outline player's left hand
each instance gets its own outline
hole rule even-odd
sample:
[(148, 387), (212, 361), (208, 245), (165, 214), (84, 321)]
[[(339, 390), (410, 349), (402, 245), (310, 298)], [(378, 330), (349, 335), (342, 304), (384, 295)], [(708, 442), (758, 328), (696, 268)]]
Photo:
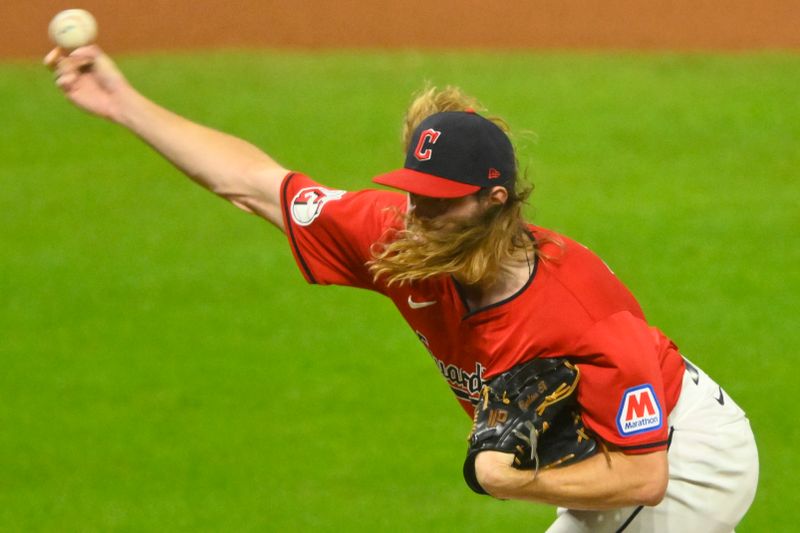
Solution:
[(477, 460), (481, 459), (481, 476), (497, 470), (493, 466), (535, 471), (542, 468), (573, 463), (594, 454), (598, 443), (587, 434), (577, 410), (576, 390), (580, 374), (579, 369), (565, 358), (531, 359), (495, 377), (485, 385), (475, 409), (475, 419), (469, 439), (470, 444), (463, 470), (465, 480), (471, 489), (480, 494), (487, 494), (478, 475)]

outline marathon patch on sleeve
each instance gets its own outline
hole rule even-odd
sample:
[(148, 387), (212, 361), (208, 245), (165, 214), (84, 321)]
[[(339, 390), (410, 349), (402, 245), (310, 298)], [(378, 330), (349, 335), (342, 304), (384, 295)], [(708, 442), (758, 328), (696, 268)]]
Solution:
[(346, 192), (342, 190), (332, 190), (316, 186), (318, 187), (309, 187), (301, 189), (292, 199), (290, 212), (293, 220), (297, 225), (304, 226), (310, 225), (321, 213), (323, 208), (329, 201), (338, 200), (342, 198)]
[(617, 416), (617, 425), (620, 435), (628, 436), (661, 429), (663, 425), (663, 413), (653, 388), (651, 384), (643, 384), (626, 390), (623, 396)]

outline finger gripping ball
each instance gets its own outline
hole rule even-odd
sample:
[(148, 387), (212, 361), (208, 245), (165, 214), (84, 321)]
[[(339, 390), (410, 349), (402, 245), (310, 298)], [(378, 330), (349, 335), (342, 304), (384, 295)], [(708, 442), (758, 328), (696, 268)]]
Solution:
[(93, 43), (97, 35), (97, 26), (95, 18), (88, 11), (81, 9), (69, 9), (60, 12), (52, 19), (49, 25), (49, 35), (52, 41), (58, 46), (67, 50), (71, 50)]

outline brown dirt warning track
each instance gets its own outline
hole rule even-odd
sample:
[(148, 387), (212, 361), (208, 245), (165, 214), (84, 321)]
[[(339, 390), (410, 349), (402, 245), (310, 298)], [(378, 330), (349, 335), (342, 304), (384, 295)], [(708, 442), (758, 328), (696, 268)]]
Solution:
[(0, 3), (0, 20), (5, 21), (5, 37), (0, 44), (0, 58), (40, 57), (50, 47), (45, 30), (51, 17), (63, 8), (81, 7), (94, 13), (100, 25), (100, 43), (110, 52), (133, 52), (180, 49), (234, 47), (305, 48), (452, 48), (709, 50), (800, 49), (800, 0), (383, 0), (229, 0), (83, 0), (79, 2), (28, 0), (5, 0)]

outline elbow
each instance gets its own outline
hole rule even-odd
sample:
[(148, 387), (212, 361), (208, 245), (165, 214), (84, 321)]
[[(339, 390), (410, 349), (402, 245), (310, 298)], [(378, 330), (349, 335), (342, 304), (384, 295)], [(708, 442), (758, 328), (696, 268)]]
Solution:
[(646, 506), (656, 506), (663, 500), (666, 494), (667, 484), (666, 482), (662, 483), (655, 483), (649, 484), (641, 488), (637, 496), (638, 504)]
[(638, 505), (651, 506), (656, 506), (663, 500), (666, 494), (669, 479), (667, 467), (663, 469), (656, 469), (639, 484), (634, 494), (634, 499)]
[(627, 489), (620, 492), (622, 503), (626, 506), (630, 505), (657, 506), (665, 497), (669, 480), (669, 465), (666, 450), (648, 453), (628, 455), (622, 454), (614, 456), (618, 473), (617, 477)]

